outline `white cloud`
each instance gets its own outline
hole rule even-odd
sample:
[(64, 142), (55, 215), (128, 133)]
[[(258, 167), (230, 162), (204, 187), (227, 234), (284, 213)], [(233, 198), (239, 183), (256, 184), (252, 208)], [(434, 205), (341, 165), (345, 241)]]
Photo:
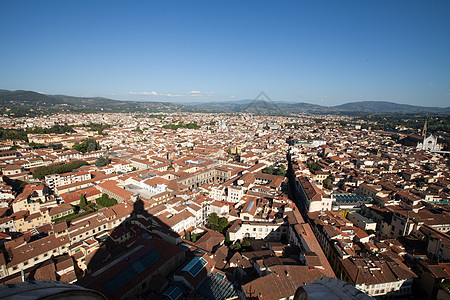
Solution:
[(155, 96), (159, 94), (155, 91), (144, 91), (142, 92), (129, 92), (130, 95), (151, 95)]
[(185, 95), (180, 94), (172, 94), (168, 93), (166, 94), (161, 94), (162, 96), (171, 97), (181, 97)]
[(192, 90), (186, 94), (166, 93), (158, 93), (155, 91), (133, 91), (128, 93), (128, 95), (132, 95), (151, 96), (157, 96), (173, 98), (180, 97), (189, 97), (187, 96), (194, 97), (210, 97), (215, 95), (215, 93), (213, 92), (203, 92), (195, 90)]
[(194, 97), (198, 97), (205, 96), (199, 91), (190, 91), (189, 94), (189, 96)]
[(215, 95), (215, 92), (206, 92), (194, 91), (190, 91), (188, 95), (192, 97), (210, 97)]

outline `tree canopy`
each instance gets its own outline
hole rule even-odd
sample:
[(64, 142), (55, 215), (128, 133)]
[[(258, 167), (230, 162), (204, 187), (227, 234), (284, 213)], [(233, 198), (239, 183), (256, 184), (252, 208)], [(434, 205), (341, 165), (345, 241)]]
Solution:
[(23, 140), (28, 142), (27, 134), (60, 134), (69, 132), (71, 133), (75, 132), (72, 126), (66, 124), (62, 125), (55, 125), (49, 128), (44, 128), (38, 127), (31, 129), (20, 129), (0, 128), (0, 139), (4, 140), (5, 139), (12, 139)]
[(223, 233), (224, 230), (228, 225), (229, 224), (227, 219), (224, 217), (219, 218), (217, 214), (215, 213), (211, 213), (208, 219), (209, 228), (212, 230)]
[(161, 128), (167, 129), (171, 129), (176, 130), (179, 128), (196, 129), (200, 128), (200, 126), (195, 121), (193, 122), (184, 124), (183, 122), (179, 122), (178, 124), (173, 124), (173, 123), (161, 126), (163, 127)]
[(314, 173), (317, 168), (317, 164), (314, 162), (313, 162), (309, 164), (308, 167), (311, 173)]
[(76, 143), (72, 148), (80, 152), (84, 153), (89, 152), (96, 151), (101, 149), (101, 147), (99, 143), (93, 139), (86, 139), (78, 143)]
[(88, 202), (87, 204), (87, 200), (84, 194), (81, 194), (80, 197), (79, 205), (80, 207), (84, 207), (87, 206)]
[(111, 160), (107, 157), (101, 156), (102, 157), (98, 157), (96, 160), (95, 166), (100, 167), (106, 166), (106, 165), (110, 164)]
[(102, 196), (96, 200), (96, 203), (101, 206), (104, 207), (109, 207), (114, 205), (117, 204), (117, 200), (113, 199), (114, 198), (109, 198), (107, 194), (102, 194)]
[(111, 125), (107, 124), (93, 123), (91, 123), (88, 125), (89, 129), (87, 130), (92, 131), (97, 131), (98, 133), (104, 135), (108, 135), (102, 131), (105, 129), (107, 129), (112, 127)]
[(60, 174), (69, 172), (82, 166), (88, 164), (87, 162), (80, 160), (76, 161), (73, 161), (69, 163), (56, 165), (42, 166), (35, 169), (32, 173), (34, 178), (39, 179), (43, 179), (46, 175), (55, 174)]
[(281, 167), (276, 168), (272, 165), (267, 167), (262, 170), (263, 173), (268, 174), (280, 176), (284, 176), (283, 177), (286, 175), (286, 171), (287, 171), (285, 166), (283, 165), (279, 166)]

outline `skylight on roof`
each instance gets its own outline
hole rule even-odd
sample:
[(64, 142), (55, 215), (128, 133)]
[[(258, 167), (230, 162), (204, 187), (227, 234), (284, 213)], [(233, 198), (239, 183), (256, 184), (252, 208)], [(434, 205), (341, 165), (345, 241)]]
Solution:
[(254, 200), (252, 200), (246, 209), (247, 212), (250, 212), (252, 209), (255, 203), (254, 204)]
[(182, 271), (186, 271), (188, 272), (194, 277), (207, 265), (207, 261), (204, 258), (200, 257), (194, 257), (182, 270)]
[(165, 291), (163, 295), (164, 295), (168, 296), (171, 300), (175, 300), (179, 299), (182, 295), (182, 290), (179, 288), (175, 286), (171, 286), (170, 288)]
[(152, 265), (161, 258), (160, 254), (156, 250), (152, 250), (136, 261), (118, 273), (114, 276), (102, 284), (108, 292), (111, 295), (136, 277)]
[(185, 251), (189, 250), (191, 248), (185, 244), (180, 244), (177, 246)]

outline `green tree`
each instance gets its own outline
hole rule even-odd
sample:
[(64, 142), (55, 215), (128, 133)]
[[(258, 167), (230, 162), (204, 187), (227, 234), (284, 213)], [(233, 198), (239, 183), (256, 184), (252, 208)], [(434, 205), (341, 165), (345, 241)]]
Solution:
[(222, 233), (229, 223), (227, 219), (224, 217), (219, 218), (217, 214), (212, 212), (208, 218), (209, 229)]
[(107, 194), (102, 194), (102, 196), (96, 200), (96, 203), (101, 206), (104, 207), (109, 207), (114, 205), (117, 204), (117, 200), (113, 199), (114, 198), (109, 198)]
[(230, 249), (235, 251), (239, 251), (241, 249), (241, 245), (239, 240), (238, 240), (230, 246)]
[(283, 165), (280, 166), (280, 167), (276, 169), (275, 174), (276, 175), (285, 177), (283, 176), (285, 176), (287, 171), (285, 166)]
[(218, 230), (216, 230), (222, 233), (227, 226), (228, 226), (228, 221), (225, 217), (221, 217), (218, 221)]
[(101, 156), (97, 158), (96, 161), (95, 165), (98, 167), (102, 167), (107, 165), (110, 164), (111, 160), (107, 157)]
[(73, 161), (69, 163), (65, 164), (52, 165), (39, 167), (35, 169), (32, 173), (34, 178), (38, 179), (42, 179), (47, 175), (54, 174), (58, 174), (70, 172), (84, 165), (87, 165), (87, 162), (79, 160), (80, 161)]
[(83, 153), (95, 151), (101, 149), (101, 147), (98, 142), (93, 139), (86, 139), (78, 143), (76, 143), (72, 148), (78, 151)]
[(252, 250), (251, 244), (250, 241), (249, 241), (245, 239), (243, 239), (241, 245), (241, 250), (245, 251), (249, 251)]
[(109, 128), (113, 127), (112, 126), (107, 124), (91, 123), (88, 126), (90, 127), (89, 131), (96, 131), (100, 134), (104, 135), (108, 135), (105, 133), (103, 133), (103, 130)]
[(230, 245), (231, 241), (230, 239), (230, 235), (228, 231), (226, 233), (225, 245)]
[(194, 231), (191, 235), (191, 241), (195, 243), (198, 238), (198, 233), (197, 235)]
[(95, 143), (88, 143), (86, 152), (91, 152), (97, 150), (97, 144)]
[(191, 241), (191, 235), (190, 231), (187, 231), (185, 237), (185, 238), (187, 241)]
[(283, 178), (286, 174), (286, 167), (283, 165), (279, 166), (281, 167), (276, 168), (272, 165), (267, 167), (262, 170), (263, 173), (272, 175), (283, 176)]
[(208, 223), (211, 225), (218, 225), (219, 219), (218, 215), (214, 212), (210, 214), (208, 218)]
[(87, 200), (84, 194), (81, 194), (80, 197), (79, 206), (82, 207), (86, 207), (88, 203), (87, 204)]
[(308, 167), (311, 173), (315, 173), (314, 172), (317, 168), (317, 164), (314, 162), (313, 162), (309, 164)]
[(266, 174), (270, 174), (270, 175), (274, 174), (275, 170), (274, 166), (272, 165), (270, 166), (269, 166), (263, 169), (262, 172)]
[(329, 178), (325, 179), (323, 182), (323, 186), (328, 189), (331, 187), (331, 179)]

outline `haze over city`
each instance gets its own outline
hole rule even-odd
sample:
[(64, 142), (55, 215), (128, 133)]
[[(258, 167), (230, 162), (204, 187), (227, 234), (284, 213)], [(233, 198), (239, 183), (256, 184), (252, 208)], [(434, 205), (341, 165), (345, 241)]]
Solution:
[(104, 97), (115, 99), (181, 102), (207, 102), (252, 99), (263, 89), (273, 100), (333, 105), (356, 101), (380, 100), (407, 104), (446, 107), (450, 101), (450, 3), (446, 1), (315, 1), (311, 3), (304, 1), (162, 1), (158, 2), (82, 1), (72, 2), (50, 1), (3, 1), (1, 5), (0, 32), (2, 38), (0, 80), (0, 88), (10, 90), (31, 90), (49, 94)]

